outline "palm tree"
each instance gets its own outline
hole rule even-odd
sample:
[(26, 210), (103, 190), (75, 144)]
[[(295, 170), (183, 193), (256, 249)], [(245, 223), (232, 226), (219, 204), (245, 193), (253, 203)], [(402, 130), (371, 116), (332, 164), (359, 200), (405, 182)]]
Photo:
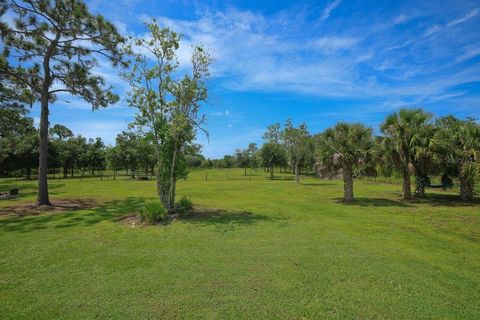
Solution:
[(427, 123), (419, 127), (412, 139), (411, 143), (413, 152), (412, 157), (412, 161), (415, 172), (415, 196), (420, 197), (425, 197), (425, 187), (429, 185), (430, 183), (429, 173), (438, 173), (438, 159), (436, 151), (437, 151), (441, 143), (436, 138), (435, 134), (438, 128), (432, 124)]
[(419, 147), (427, 144), (422, 139), (425, 126), (429, 125), (431, 114), (424, 111), (420, 108), (415, 109), (403, 109), (388, 116), (380, 127), (382, 132), (385, 136), (382, 139), (382, 143), (389, 157), (396, 166), (397, 170), (401, 171), (403, 182), (402, 195), (404, 199), (411, 199), (411, 188), (410, 175), (414, 170), (414, 163), (416, 155), (419, 151)]
[(471, 201), (474, 197), (474, 184), (475, 180), (480, 174), (480, 125), (473, 119), (460, 120), (452, 116), (446, 116), (437, 120), (437, 125), (439, 128), (436, 135), (436, 139), (443, 142), (441, 150), (438, 153), (445, 170), (449, 173), (458, 176), (460, 183), (460, 196), (465, 201)]
[(370, 153), (373, 145), (372, 134), (372, 129), (367, 127), (360, 123), (339, 123), (334, 127), (326, 129), (319, 140), (319, 153), (322, 158), (318, 160), (323, 163), (330, 163), (332, 167), (341, 166), (344, 183), (344, 201), (354, 201), (353, 180), (353, 173), (356, 167), (364, 165), (370, 157)]

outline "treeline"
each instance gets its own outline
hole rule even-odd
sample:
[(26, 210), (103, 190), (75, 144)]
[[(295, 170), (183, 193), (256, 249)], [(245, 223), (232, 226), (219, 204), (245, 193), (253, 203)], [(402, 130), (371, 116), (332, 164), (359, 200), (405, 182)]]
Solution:
[[(48, 165), (50, 172), (57, 172), (64, 177), (72, 177), (76, 174), (85, 175), (95, 175), (104, 170), (121, 171), (122, 174), (134, 176), (151, 176), (155, 174), (156, 158), (155, 149), (152, 141), (143, 132), (131, 130), (125, 131), (117, 135), (114, 146), (106, 146), (100, 137), (89, 139), (80, 135), (76, 135), (68, 128), (60, 124), (56, 124), (49, 129)], [(23, 176), (30, 180), (34, 174), (38, 174), (38, 163), (39, 133), (32, 118), (27, 116), (27, 110), (21, 105), (11, 105), (0, 108), (0, 163), (0, 176)], [(184, 165), (190, 168), (198, 168), (205, 159), (202, 155), (198, 153), (199, 146), (191, 149), (186, 158)]]
[[(304, 123), (295, 128), (289, 119), (283, 127), (279, 124), (269, 125), (263, 137), (265, 142), (257, 154), (262, 166), (269, 168), (273, 178), (274, 167), (290, 167), (294, 173), (296, 182), (300, 182), (300, 171), (304, 168), (312, 168), (320, 178), (344, 177), (344, 199), (350, 201), (354, 199), (353, 186), (354, 177), (363, 175), (370, 176), (400, 176), (403, 180), (402, 194), (404, 199), (412, 198), (411, 177), (414, 177), (415, 184), (414, 195), (418, 197), (425, 197), (425, 187), (451, 187), (455, 177), (459, 182), (461, 199), (468, 201), (473, 200), (475, 181), (480, 176), (480, 126), (474, 118), (459, 119), (452, 115), (436, 118), (430, 113), (419, 109), (402, 109), (386, 117), (380, 127), (380, 135), (374, 137), (372, 128), (359, 123), (339, 123), (318, 134), (311, 134)], [(441, 185), (431, 185), (430, 176), (441, 176)]]
[[(39, 134), (38, 129), (34, 127), (33, 120), (26, 115), (26, 110), (20, 106), (15, 108), (0, 108), (0, 116), (2, 120), (0, 127), (0, 176), (24, 176), (29, 180), (33, 174), (38, 174), (38, 162)], [(48, 165), (51, 171), (59, 171), (64, 177), (73, 176), (75, 171), (80, 171), (84, 176), (85, 172), (95, 175), (97, 171), (106, 170), (109, 158), (109, 148), (105, 146), (101, 138), (89, 139), (80, 135), (75, 135), (69, 128), (56, 123), (49, 131)]]

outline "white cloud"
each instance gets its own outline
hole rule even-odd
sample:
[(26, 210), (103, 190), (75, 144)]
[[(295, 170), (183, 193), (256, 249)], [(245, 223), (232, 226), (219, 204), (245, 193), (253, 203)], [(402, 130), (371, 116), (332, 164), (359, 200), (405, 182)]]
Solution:
[(322, 21), (327, 20), (330, 16), (332, 11), (337, 7), (338, 7), (341, 2), (341, 0), (334, 0), (334, 1), (328, 4), (327, 5), (323, 11), (321, 16), (320, 19)]
[(355, 46), (359, 41), (358, 39), (351, 37), (337, 37), (323, 37), (315, 41), (314, 44), (317, 48), (327, 52), (334, 52), (340, 50), (344, 50), (349, 49)]
[(480, 10), (477, 8), (467, 13), (467, 14), (460, 18), (449, 22), (446, 26), (449, 27), (451, 27), (465, 22), (476, 16), (480, 13)]
[(440, 25), (436, 24), (437, 25), (434, 25), (428, 29), (427, 30), (425, 33), (425, 36), (429, 36), (442, 30), (443, 29)]
[(228, 117), (230, 115), (230, 111), (228, 110), (224, 110), (226, 111), (218, 111), (210, 113), (210, 116), (224, 116)]
[(114, 144), (117, 134), (122, 131), (127, 129), (128, 125), (127, 121), (117, 121), (115, 120), (107, 119), (103, 121), (62, 121), (62, 124), (72, 130), (75, 134), (79, 134), (87, 138), (92, 138), (101, 137), (105, 144)]
[(467, 50), (462, 54), (458, 56), (457, 55), (456, 61), (459, 62), (465, 61), (480, 55), (480, 47), (475, 47), (477, 48), (471, 48)]
[(409, 16), (408, 16), (404, 14), (401, 14), (395, 18), (393, 22), (394, 25), (397, 25), (402, 24), (408, 21), (409, 20)]
[(40, 118), (38, 117), (33, 117), (34, 122), (34, 126), (37, 128), (39, 128), (40, 122)]
[(451, 21), (449, 22), (444, 26), (442, 26), (438, 24), (436, 24), (431, 27), (425, 32), (425, 36), (429, 36), (443, 30), (445, 28), (449, 28), (463, 23), (466, 22), (476, 16), (480, 13), (480, 9), (474, 9), (462, 17)]

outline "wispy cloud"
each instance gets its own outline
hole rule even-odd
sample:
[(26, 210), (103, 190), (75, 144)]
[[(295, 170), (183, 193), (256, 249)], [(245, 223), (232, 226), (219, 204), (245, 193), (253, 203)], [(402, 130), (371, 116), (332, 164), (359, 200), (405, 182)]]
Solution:
[(455, 20), (450, 21), (446, 26), (449, 27), (451, 27), (465, 22), (476, 16), (480, 13), (480, 11), (478, 8), (469, 12), (465, 15), (462, 17)]
[(436, 24), (432, 26), (425, 32), (425, 36), (429, 36), (443, 30), (443, 29), (448, 28), (464, 23), (478, 15), (480, 11), (479, 9), (475, 9), (464, 15), (464, 16), (454, 20), (449, 21), (445, 26), (440, 25)]
[(334, 1), (329, 3), (324, 9), (320, 18), (321, 21), (327, 20), (330, 16), (332, 11), (340, 5), (341, 1), (342, 0), (334, 0)]
[(475, 47), (473, 48), (469, 48), (462, 54), (456, 57), (456, 61), (459, 62), (465, 61), (480, 55), (480, 47)]
[(314, 44), (319, 49), (329, 52), (336, 52), (334, 51), (349, 49), (355, 46), (359, 41), (359, 39), (351, 37), (339, 37), (333, 36), (335, 37), (323, 37), (315, 41)]
[(393, 24), (395, 25), (399, 25), (404, 23), (408, 21), (410, 17), (405, 14), (401, 14), (399, 15), (394, 19)]

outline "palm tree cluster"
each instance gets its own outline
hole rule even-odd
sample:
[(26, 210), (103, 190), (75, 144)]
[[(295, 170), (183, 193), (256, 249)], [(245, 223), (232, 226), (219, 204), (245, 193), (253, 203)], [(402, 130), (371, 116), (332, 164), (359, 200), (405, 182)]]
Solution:
[(400, 175), (403, 181), (402, 188), (402, 198), (407, 199), (412, 199), (411, 182), (411, 177), (415, 176), (415, 187), (414, 196), (419, 197), (425, 197), (425, 187), (430, 186), (430, 175), (442, 176), (442, 182), (441, 187), (445, 188), (452, 185), (452, 177), (458, 178), (460, 187), (460, 195), (463, 200), (470, 201), (474, 199), (474, 184), (480, 173), (480, 125), (473, 118), (459, 119), (451, 115), (434, 119), (433, 115), (420, 108), (414, 109), (402, 109), (386, 117), (380, 127), (381, 134), (374, 137), (371, 128), (367, 127), (360, 123), (339, 123), (314, 137), (316, 148), (317, 167), (329, 172), (330, 176), (341, 172), (344, 182), (344, 201), (350, 201), (354, 200), (353, 187), (353, 175), (362, 173), (367, 174), (371, 173), (389, 176), (395, 173)]

